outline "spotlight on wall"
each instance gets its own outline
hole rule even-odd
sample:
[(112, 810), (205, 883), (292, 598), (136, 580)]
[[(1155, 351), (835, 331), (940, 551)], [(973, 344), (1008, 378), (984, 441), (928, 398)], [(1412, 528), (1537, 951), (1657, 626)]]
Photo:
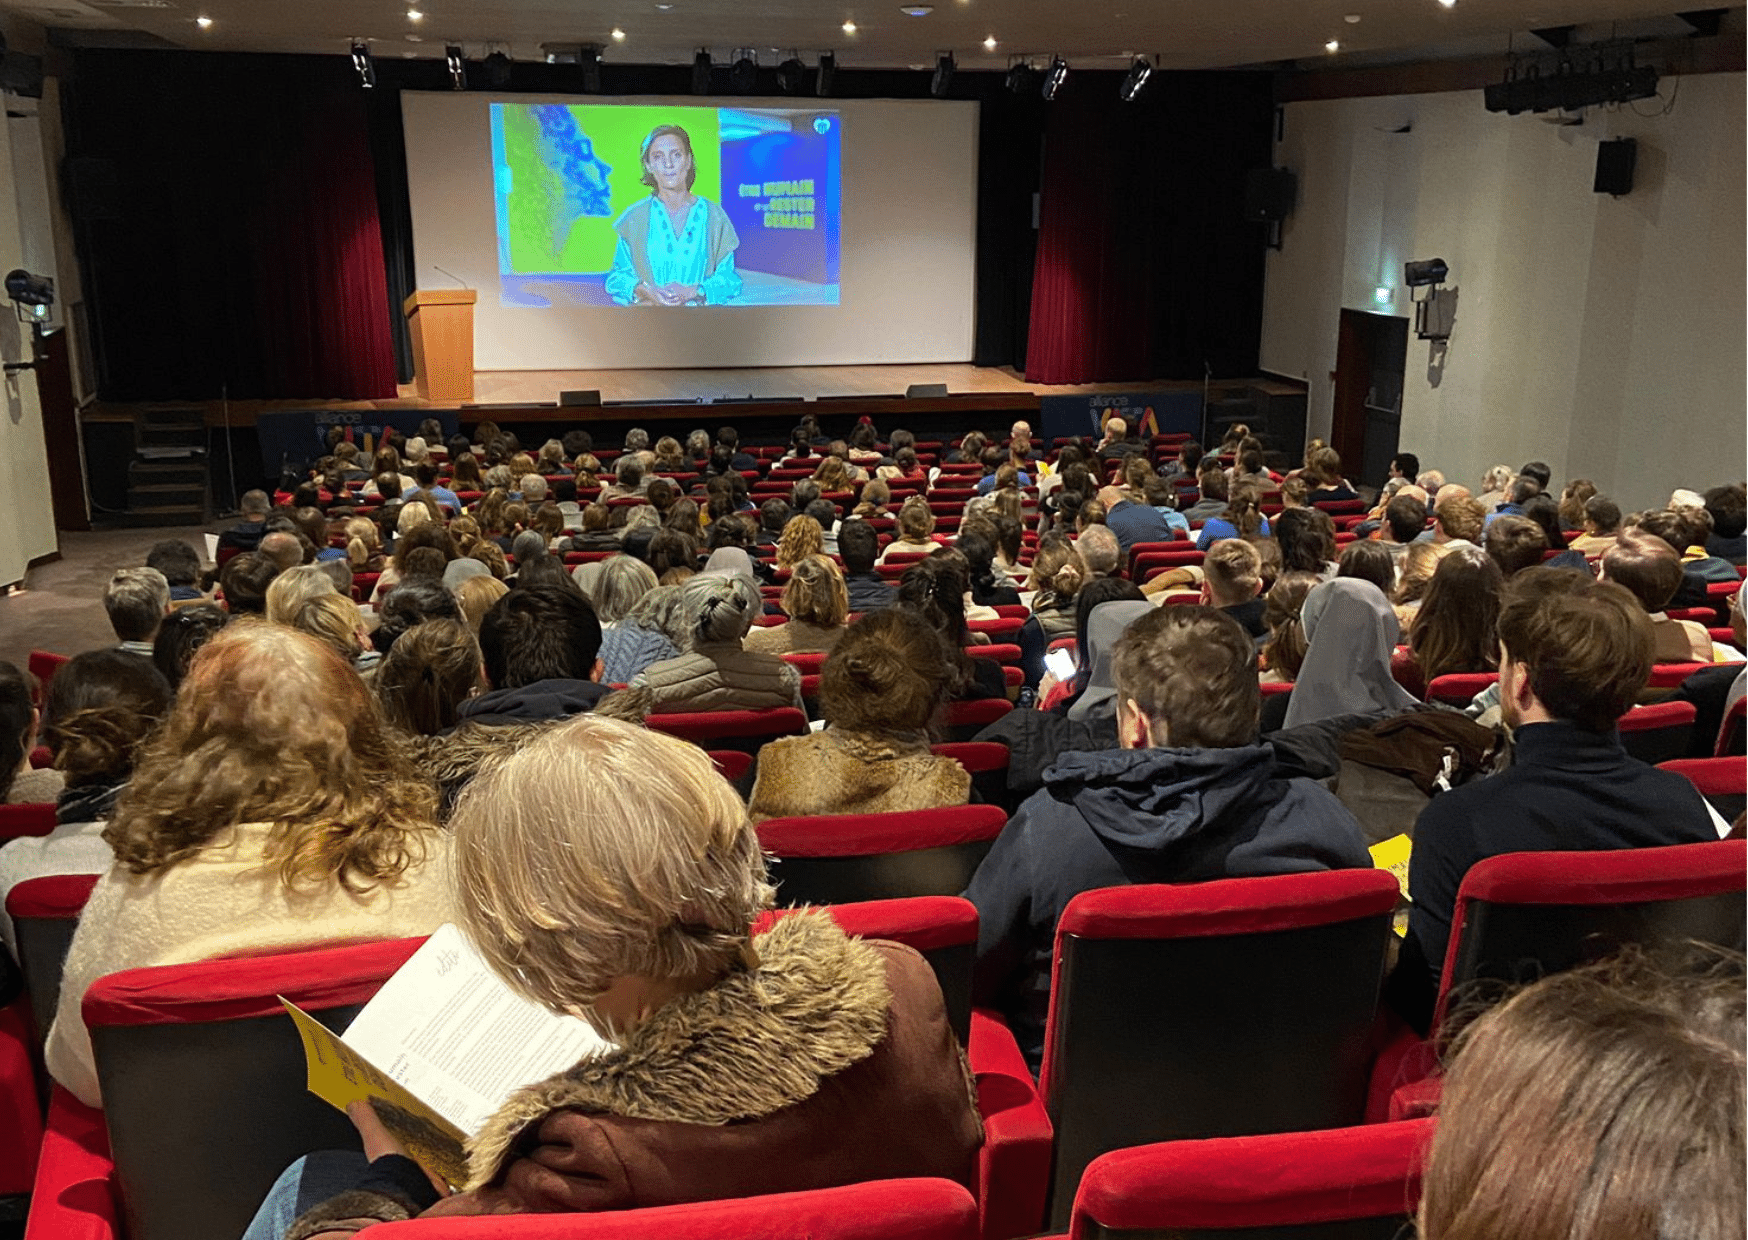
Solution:
[(511, 84), (512, 62), (508, 54), (501, 49), (491, 51), (481, 63), (481, 70), (484, 83), (489, 90), (508, 90)]
[(937, 58), (936, 66), (931, 83), (931, 95), (936, 98), (944, 98), (948, 95), (956, 69), (956, 62), (953, 54), (950, 50), (940, 54)]
[(1053, 58), (1045, 77), (1042, 88), (1043, 98), (1047, 101), (1053, 101), (1064, 84), (1069, 71), (1069, 64), (1059, 56)]
[(1429, 260), (1413, 261), (1404, 264), (1404, 281), (1410, 289), (1443, 284), (1448, 274), (1448, 266), (1444, 260), (1437, 258)]
[(780, 62), (776, 70), (776, 76), (779, 89), (783, 94), (790, 95), (801, 93), (805, 85), (806, 66), (795, 51), (791, 51), (787, 58)]
[(463, 48), (459, 45), (449, 44), (445, 48), (446, 65), (450, 76), (452, 89), (458, 91), (467, 90), (466, 65)]
[(823, 52), (818, 56), (816, 83), (816, 95), (823, 98), (831, 96), (835, 77), (835, 52)]
[(735, 93), (744, 95), (753, 93), (756, 88), (758, 65), (756, 53), (753, 49), (740, 49), (737, 53), (729, 74), (731, 88)]
[(48, 277), (38, 276), (22, 268), (13, 270), (6, 275), (4, 285), (7, 297), (14, 302), (19, 321), (34, 322), (47, 319), (55, 300), (54, 281)]
[(365, 89), (375, 88), (376, 82), (376, 73), (373, 59), (367, 42), (360, 40), (353, 40), (350, 51), (354, 68), (358, 76), (360, 86)]
[(708, 95), (711, 90), (712, 59), (708, 49), (701, 49), (695, 54), (692, 67), (691, 90), (694, 95)]
[(1120, 98), (1125, 102), (1134, 103), (1152, 75), (1153, 69), (1148, 60), (1142, 57), (1135, 57), (1120, 87)]

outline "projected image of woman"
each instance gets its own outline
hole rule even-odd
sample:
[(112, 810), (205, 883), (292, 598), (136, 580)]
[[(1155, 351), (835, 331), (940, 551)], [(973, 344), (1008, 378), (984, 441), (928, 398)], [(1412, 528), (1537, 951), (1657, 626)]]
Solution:
[(679, 125), (660, 125), (653, 129), (642, 144), (643, 183), (652, 189), (651, 196), (629, 207), (613, 225), (619, 237), (612, 270), (606, 278), (605, 289), (617, 304), (666, 306), (721, 305), (739, 295), (743, 284), (735, 268), (734, 255), (740, 238), (723, 208), (691, 192), (697, 172), (689, 134)]

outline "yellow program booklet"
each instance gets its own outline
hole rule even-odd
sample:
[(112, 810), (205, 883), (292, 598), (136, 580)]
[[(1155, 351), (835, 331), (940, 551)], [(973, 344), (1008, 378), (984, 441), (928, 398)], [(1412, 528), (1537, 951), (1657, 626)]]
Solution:
[(1409, 887), (1409, 866), (1412, 842), (1408, 835), (1400, 834), (1372, 846), (1369, 850), (1376, 868), (1389, 870), (1397, 881), (1402, 899), (1393, 920), (1393, 928), (1399, 937), (1405, 937), (1407, 929), (1407, 915), (1406, 906), (1412, 903)]
[(338, 1109), (364, 1099), (419, 1164), (457, 1188), (466, 1182), (465, 1136), (477, 1130), (516, 1088), (539, 1081), (611, 1046), (583, 1019), (553, 1014), (511, 992), (489, 968), (456, 926), (444, 925), (383, 986), (340, 1037), (282, 997), (305, 1045), (309, 1090)]

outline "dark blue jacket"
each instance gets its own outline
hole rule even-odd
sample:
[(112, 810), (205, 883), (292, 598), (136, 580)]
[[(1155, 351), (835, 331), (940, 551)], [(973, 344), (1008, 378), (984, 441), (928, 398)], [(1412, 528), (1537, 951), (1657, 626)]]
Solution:
[(1360, 826), (1334, 796), (1310, 780), (1277, 775), (1273, 749), (1256, 745), (1235, 748), (1114, 750), (1064, 753), (1044, 775), (1045, 785), (1021, 806), (984, 859), (965, 894), (979, 908), (980, 928), (975, 978), (976, 1000), (1005, 1014), (1034, 1068), (1041, 1058), (1055, 926), (1070, 899), (1083, 891), (1130, 884), (1171, 883), (1369, 867), (1371, 863)]

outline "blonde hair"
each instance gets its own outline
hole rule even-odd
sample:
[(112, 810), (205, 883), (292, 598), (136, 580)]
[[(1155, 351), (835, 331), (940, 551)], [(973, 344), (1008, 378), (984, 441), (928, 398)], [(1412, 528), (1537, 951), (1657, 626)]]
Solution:
[(926, 500), (922, 497), (913, 495), (905, 500), (898, 515), (899, 541), (913, 545), (927, 543), (935, 527), (935, 518)]
[(1052, 534), (1040, 540), (1033, 560), (1027, 585), (1031, 591), (1048, 591), (1060, 601), (1074, 597), (1087, 578), (1087, 571), (1075, 545), (1064, 536)]
[(336, 595), (336, 588), (332, 579), (325, 571), (314, 565), (301, 565), (282, 571), (272, 581), (265, 592), (265, 617), (271, 622), (284, 625), (294, 625), (297, 616), (305, 604), (327, 595)]
[(480, 574), (468, 578), (453, 590), (467, 627), (477, 636), (483, 617), (497, 601), (510, 591), (505, 582), (494, 576)]
[(297, 609), (290, 622), (292, 627), (325, 643), (349, 661), (356, 659), (363, 650), (359, 637), (361, 618), (358, 605), (334, 592), (310, 599)]
[(586, 714), (552, 730), (472, 781), (463, 794), (452, 819), (460, 923), (496, 973), (512, 990), (557, 1013), (589, 1005), (621, 977), (672, 978), (727, 971), (743, 957), (753, 919), (774, 901), (761, 848), (742, 801), (699, 747), (616, 720)]
[(378, 556), (381, 550), (380, 533), (374, 521), (363, 518), (353, 518), (346, 521), (343, 527), (343, 534), (347, 540), (346, 553), (347, 563), (354, 572), (366, 571), (373, 557)]
[(776, 562), (778, 566), (792, 568), (808, 557), (820, 554), (823, 549), (823, 529), (819, 522), (813, 518), (803, 514), (792, 517), (785, 525), (776, 548)]
[(404, 504), (396, 518), (396, 532), (403, 535), (420, 526), (431, 523), (434, 519), (430, 510), (425, 504), (417, 502), (409, 502)]
[(833, 561), (822, 555), (810, 555), (796, 564), (781, 597), (781, 608), (791, 619), (829, 627), (843, 626), (847, 621), (849, 612), (847, 589), (841, 572)]

